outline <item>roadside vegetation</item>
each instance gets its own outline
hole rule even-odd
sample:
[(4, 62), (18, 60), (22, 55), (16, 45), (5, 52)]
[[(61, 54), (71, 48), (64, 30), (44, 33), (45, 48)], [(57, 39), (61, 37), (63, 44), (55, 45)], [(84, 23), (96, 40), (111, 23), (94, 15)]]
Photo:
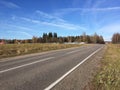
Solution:
[(58, 49), (62, 49), (67, 48), (80, 46), (80, 44), (46, 44), (48, 43), (44, 44), (35, 43), (33, 44), (6, 44), (0, 45), (0, 58), (14, 56), (27, 54), (40, 52), (54, 50)]
[[(43, 36), (42, 37), (38, 37), (34, 36), (33, 37), (32, 39), (25, 39), (21, 40), (17, 39), (0, 39), (0, 58), (14, 56), (18, 55), (22, 55), (30, 53), (34, 53), (46, 51), (60, 49), (68, 48), (78, 46), (80, 46), (77, 44), (82, 43), (99, 44), (103, 44), (105, 43), (103, 38), (100, 34), (99, 36), (96, 32), (94, 35), (88, 35), (85, 33), (82, 34), (84, 35), (74, 36), (68, 36), (64, 37), (60, 36), (58, 37), (57, 33), (54, 33), (51, 32), (47, 33), (43, 33)], [(72, 43), (74, 44), (69, 44)], [(65, 44), (66, 43), (68, 44)]]
[(120, 44), (108, 44), (107, 47), (107, 49), (102, 62), (102, 66), (100, 71), (95, 77), (94, 82), (93, 80), (94, 86), (94, 90), (119, 90), (120, 88)]

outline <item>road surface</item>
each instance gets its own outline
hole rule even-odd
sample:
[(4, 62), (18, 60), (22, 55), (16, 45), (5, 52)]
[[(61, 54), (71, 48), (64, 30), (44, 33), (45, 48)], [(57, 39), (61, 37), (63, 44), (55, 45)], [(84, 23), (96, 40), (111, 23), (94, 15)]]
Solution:
[(58, 79), (67, 72), (79, 63), (86, 58), (91, 54), (102, 47), (104, 46), (102, 45), (90, 45), (86, 46), (83, 46), (76, 48), (67, 49), (55, 51), (45, 53), (41, 54), (31, 55), (28, 57), (28, 56), (16, 58), (10, 58), (10, 60), (8, 59), (9, 60), (0, 61), (0, 90), (43, 90), (49, 86), (52, 83)]

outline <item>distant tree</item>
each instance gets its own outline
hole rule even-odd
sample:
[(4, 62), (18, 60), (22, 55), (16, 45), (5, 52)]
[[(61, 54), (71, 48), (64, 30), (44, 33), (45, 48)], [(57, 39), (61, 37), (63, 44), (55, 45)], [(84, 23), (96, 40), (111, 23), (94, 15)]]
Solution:
[(38, 39), (36, 36), (33, 36), (32, 41), (32, 43), (37, 43)]
[(43, 33), (43, 38), (42, 36), (43, 40), (43, 41), (41, 42), (46, 43), (48, 42), (48, 37), (47, 33)]
[(72, 42), (72, 37), (70, 36), (66, 37), (68, 38), (68, 42)]
[(63, 37), (58, 37), (58, 42), (60, 43), (64, 43), (64, 41)]
[(32, 43), (32, 39), (28, 39), (28, 43)]
[(95, 33), (93, 37), (93, 43), (97, 43), (98, 37), (97, 33)]
[(24, 43), (28, 43), (29, 42), (28, 39), (23, 40), (26, 42)]
[(113, 33), (112, 39), (112, 43), (113, 43), (115, 44), (120, 43), (120, 33), (115, 33), (114, 35)]
[(86, 39), (86, 34), (87, 33), (83, 32), (83, 40), (81, 41), (86, 42), (87, 40), (86, 41), (87, 37)]
[(75, 42), (75, 37), (73, 36), (71, 36), (71, 42)]
[(101, 44), (105, 44), (105, 42), (102, 35), (101, 37), (100, 35), (99, 40), (100, 45)]
[(64, 42), (68, 42), (68, 38), (66, 37), (64, 37)]
[(53, 36), (53, 42), (57, 43), (58, 41), (57, 33), (54, 33)]
[(42, 37), (39, 37), (38, 39), (38, 43), (42, 43), (43, 40)]
[(18, 40), (17, 39), (13, 39), (14, 44), (18, 44)]
[(49, 32), (48, 37), (50, 38), (54, 37), (53, 36), (52, 32)]
[(53, 42), (53, 36), (52, 32), (49, 32), (48, 35), (48, 42), (51, 43)]
[(92, 43), (92, 42), (89, 35), (87, 35), (86, 38), (86, 42), (88, 43)]
[[(96, 33), (92, 36), (88, 35), (84, 32), (83, 34), (78, 36), (74, 36), (60, 37), (57, 36), (57, 33), (54, 33), (50, 32), (48, 33), (43, 33), (43, 35), (44, 36), (40, 37), (33, 36), (32, 39), (19, 40), (15, 39), (11, 40), (5, 40), (7, 44), (8, 43), (56, 43), (60, 42), (58, 43), (71, 42), (79, 42), (94, 43), (99, 43), (103, 44), (104, 42), (104, 40), (102, 36), (97, 35), (97, 33)], [(112, 40), (113, 43), (120, 43), (120, 34), (118, 33), (117, 33), (113, 35)]]
[(57, 32), (56, 34), (55, 32), (53, 37), (56, 38), (57, 38)]
[(77, 36), (77, 42), (82, 42), (82, 40), (81, 36)]

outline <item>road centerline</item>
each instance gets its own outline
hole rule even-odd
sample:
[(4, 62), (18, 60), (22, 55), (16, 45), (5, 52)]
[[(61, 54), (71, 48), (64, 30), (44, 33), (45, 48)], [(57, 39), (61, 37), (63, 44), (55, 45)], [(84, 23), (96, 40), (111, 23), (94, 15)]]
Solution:
[(77, 52), (81, 51), (80, 50), (76, 50), (74, 51), (68, 52), (65, 54), (71, 54)]
[(20, 68), (34, 64), (45, 61), (55, 58), (56, 57), (48, 57), (50, 58), (45, 58), (37, 61), (25, 64), (14, 67), (0, 71), (0, 74), (4, 73), (8, 71), (14, 70)]

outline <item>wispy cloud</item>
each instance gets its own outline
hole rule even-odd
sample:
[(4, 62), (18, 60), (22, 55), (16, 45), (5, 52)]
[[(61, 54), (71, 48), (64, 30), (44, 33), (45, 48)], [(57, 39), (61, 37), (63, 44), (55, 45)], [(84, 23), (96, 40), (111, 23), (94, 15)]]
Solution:
[(21, 7), (16, 4), (12, 2), (5, 1), (1, 0), (3, 1), (0, 1), (0, 4), (5, 6), (9, 8), (19, 8)]
[(98, 31), (102, 33), (109, 33), (120, 32), (120, 27), (119, 23), (117, 24), (113, 24), (115, 23), (107, 25), (101, 27)]
[[(10, 34), (14, 33), (16, 35), (11, 36), (15, 39), (18, 37), (19, 40), (20, 38), (19, 37), (23, 36), (23, 38), (24, 40), (24, 37), (30, 38), (34, 35), (31, 35), (30, 33), (23, 31), (14, 31), (10, 30), (6, 32)], [(16, 36), (17, 36), (17, 37), (16, 38)]]
[(116, 32), (120, 32), (120, 27), (119, 23), (116, 24), (114, 23), (111, 24), (103, 26), (100, 28), (99, 28), (97, 32), (103, 35), (105, 39), (105, 40), (109, 40), (110, 42), (112, 35)]
[(41, 16), (46, 19), (59, 21), (60, 22), (66, 22), (66, 21), (60, 18), (53, 15), (48, 14), (43, 12), (39, 10), (34, 11), (39, 14)]
[(69, 30), (79, 30), (83, 31), (87, 29), (83, 27), (81, 27), (77, 25), (72, 24), (63, 22), (58, 22), (54, 23), (56, 22), (52, 23), (54, 22), (49, 22), (37, 20), (32, 19), (28, 18), (21, 17), (23, 18), (20, 19), (27, 21), (31, 23), (31, 22), (35, 24), (39, 24), (42, 25), (40, 24), (44, 25), (56, 27), (63, 28)]
[(107, 11), (116, 10), (120, 10), (120, 7), (109, 7), (105, 8), (68, 8), (62, 9), (59, 11), (68, 12), (80, 11), (84, 10), (85, 11)]
[(101, 8), (94, 7), (90, 8), (66, 8), (57, 10), (57, 11), (53, 14), (58, 16), (71, 13), (76, 12), (81, 12), (81, 15), (86, 13), (83, 12), (103, 12), (107, 11), (120, 10), (120, 7), (111, 7)]
[[(34, 32), (33, 30), (27, 27), (15, 25), (2, 23), (3, 24), (0, 24), (1, 29), (0, 27), (1, 31), (0, 29), (0, 38), (13, 39), (19, 39), (32, 38)], [(32, 31), (33, 33), (31, 33)]]
[(27, 27), (15, 25), (9, 24), (4, 24), (5, 27), (3, 28), (16, 28), (16, 30), (20, 29), (19, 30), (32, 31), (32, 29)]
[(20, 33), (23, 35), (25, 35), (29, 37), (30, 37), (34, 36), (26, 32), (17, 32)]
[(20, 18), (23, 20), (37, 24), (50, 26), (62, 28), (69, 30), (79, 30), (84, 31), (87, 29), (83, 27), (78, 25), (72, 24), (61, 18), (57, 17), (53, 15), (48, 14), (41, 11), (38, 11), (37, 9), (36, 13), (38, 13), (42, 19), (43, 20), (39, 19), (34, 19), (22, 17)]

